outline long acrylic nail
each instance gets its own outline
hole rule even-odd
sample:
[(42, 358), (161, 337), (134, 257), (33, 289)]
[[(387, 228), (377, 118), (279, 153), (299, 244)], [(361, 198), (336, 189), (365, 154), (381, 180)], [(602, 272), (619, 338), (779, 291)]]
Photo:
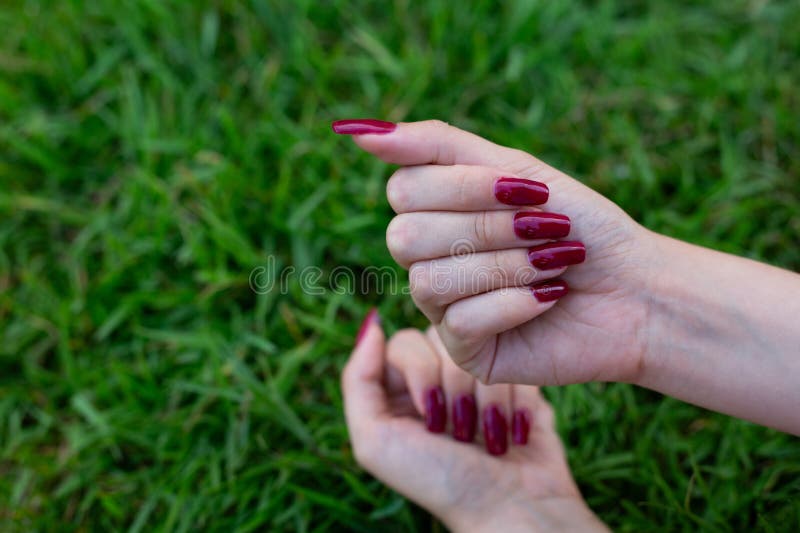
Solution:
[(433, 433), (441, 433), (445, 431), (446, 423), (446, 405), (444, 392), (441, 386), (436, 386), (427, 390), (425, 394), (425, 410), (426, 426), (429, 431)]
[(396, 123), (373, 119), (347, 119), (345, 120), (339, 120), (332, 123), (332, 128), (335, 133), (349, 135), (372, 134), (387, 134), (393, 132), (396, 128)]
[(509, 177), (501, 177), (495, 182), (494, 189), (495, 198), (502, 203), (509, 205), (537, 205), (546, 203), (549, 196), (549, 188), (543, 183), (531, 180)]
[(365, 317), (361, 325), (357, 334), (355, 343), (357, 347), (358, 345), (368, 330), (370, 325), (374, 323), (380, 323), (380, 319), (377, 308), (372, 308)]
[(570, 219), (565, 215), (553, 213), (527, 211), (516, 213), (514, 217), (514, 230), (516, 235), (522, 239), (550, 239), (566, 237), (570, 231)]
[(544, 303), (560, 299), (568, 293), (568, 284), (562, 280), (553, 280), (535, 284), (530, 287), (533, 294), (539, 302)]
[(483, 429), (486, 448), (489, 454), (494, 455), (502, 455), (507, 452), (508, 444), (507, 436), (508, 430), (506, 419), (498, 406), (493, 404), (485, 408), (483, 414)]
[(585, 260), (586, 250), (583, 243), (576, 241), (560, 241), (540, 245), (528, 249), (528, 258), (531, 264), (538, 269), (543, 270), (553, 269), (576, 264), (581, 263)]
[(453, 400), (452, 409), (453, 431), (453, 437), (457, 440), (464, 442), (472, 442), (475, 436), (477, 423), (477, 408), (475, 398), (473, 394), (461, 394)]
[(531, 422), (530, 410), (523, 408), (514, 410), (512, 421), (512, 442), (516, 445), (527, 445)]

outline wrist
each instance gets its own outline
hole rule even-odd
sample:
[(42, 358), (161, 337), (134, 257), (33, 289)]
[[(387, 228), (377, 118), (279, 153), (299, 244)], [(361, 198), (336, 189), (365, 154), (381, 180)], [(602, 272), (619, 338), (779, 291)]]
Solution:
[(653, 234), (653, 267), (644, 293), (647, 302), (642, 338), (644, 338), (640, 371), (633, 383), (704, 407), (793, 433), (800, 431), (800, 417), (797, 410), (800, 400), (795, 377), (800, 370), (797, 348), (800, 341), (795, 319), (800, 313), (800, 301), (786, 296), (800, 291), (800, 278), (796, 274), (761, 263)]
[(574, 498), (548, 498), (540, 500), (517, 499), (509, 500), (501, 506), (475, 514), (463, 513), (463, 509), (456, 510), (443, 520), (448, 529), (456, 533), (467, 532), (480, 532), (493, 533), (499, 531), (506, 533), (525, 532), (575, 531), (596, 532), (606, 532), (610, 530), (603, 523), (588, 507), (582, 499)]
[(670, 346), (676, 344), (684, 344), (692, 334), (690, 325), (681, 318), (689, 315), (680, 310), (694, 307), (690, 299), (693, 292), (687, 291), (689, 270), (685, 265), (681, 265), (681, 259), (693, 254), (692, 246), (682, 242), (648, 230), (650, 246), (649, 254), (651, 267), (643, 284), (642, 298), (644, 307), (641, 337), (641, 352), (638, 372), (632, 383), (637, 385), (651, 388), (669, 357)]

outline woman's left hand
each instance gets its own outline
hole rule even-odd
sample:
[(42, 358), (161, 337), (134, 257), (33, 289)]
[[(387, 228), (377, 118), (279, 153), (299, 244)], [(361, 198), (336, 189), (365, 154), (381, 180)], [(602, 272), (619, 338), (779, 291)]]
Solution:
[[(585, 504), (572, 478), (561, 442), (554, 428), (552, 409), (535, 387), (514, 385), (483, 385), (455, 365), (447, 355), (433, 328), (425, 334), (416, 330), (402, 330), (386, 342), (376, 314), (371, 313), (366, 320), (359, 340), (342, 374), (345, 413), (356, 460), (376, 477), (431, 512), (453, 530), (530, 531), (532, 527), (553, 530), (607, 530)], [(453, 437), (444, 434), (449, 428)]]

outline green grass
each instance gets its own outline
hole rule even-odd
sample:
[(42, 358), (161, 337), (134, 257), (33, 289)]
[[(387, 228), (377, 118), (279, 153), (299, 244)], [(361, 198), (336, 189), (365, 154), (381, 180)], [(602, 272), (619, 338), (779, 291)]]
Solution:
[[(361, 471), (353, 462), (342, 417), (338, 375), (362, 315), (377, 304), (389, 330), (425, 323), (406, 295), (304, 293), (295, 278), (285, 293), (254, 294), (247, 283), (250, 272), (273, 256), (280, 265), (336, 267), (394, 266), (382, 238), (391, 213), (382, 190), (391, 168), (367, 157), (328, 129), (334, 118), (370, 116), (395, 120), (441, 118), (505, 144), (529, 150), (607, 195), (655, 231), (800, 270), (800, 31), (798, 2), (569, 2), (560, 0), (496, 3), (325, 1), (110, 2), (5, 2), (0, 11), (0, 454), (0, 530), (83, 531), (427, 530), (440, 528), (434, 520)], [(623, 384), (549, 388), (574, 472), (591, 505), (612, 527), (624, 531), (681, 530), (738, 531), (796, 531), (800, 521), (800, 441)]]

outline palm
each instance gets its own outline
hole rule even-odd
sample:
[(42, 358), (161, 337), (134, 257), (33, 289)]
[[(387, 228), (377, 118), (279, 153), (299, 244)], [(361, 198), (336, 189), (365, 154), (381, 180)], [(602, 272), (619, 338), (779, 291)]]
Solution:
[[(485, 385), (479, 383), (452, 362), (434, 331), (400, 330), (387, 342), (371, 312), (342, 376), (346, 417), (356, 459), (364, 467), (393, 488), (435, 514), (453, 530), (486, 531), (530, 531), (534, 525), (541, 530), (590, 530), (603, 528), (585, 505), (569, 471), (564, 451), (553, 424), (553, 412), (536, 387), (516, 385)], [(479, 412), (487, 442), (473, 442), (473, 433), (459, 431), (467, 413), (462, 400), (470, 397), (473, 403), (472, 423)], [(439, 400), (421, 400), (438, 387), (451, 407), (453, 438), (441, 433), (443, 425), (431, 425), (433, 420), (443, 420)], [(510, 428), (502, 418), (512, 413), (514, 417)], [(513, 446), (504, 444), (511, 429)]]
[(414, 407), (401, 403), (389, 402), (394, 404), (393, 417), (384, 427), (386, 434), (380, 435), (385, 445), (382, 454), (383, 470), (379, 476), (404, 488), (404, 492), (421, 504), (438, 508), (457, 507), (476, 511), (495, 509), (512, 495), (521, 501), (558, 497), (573, 498), (579, 495), (572, 480), (560, 442), (552, 426), (552, 416), (548, 407), (541, 410), (540, 416), (547, 418), (540, 421), (545, 430), (540, 433), (536, 442), (524, 447), (513, 447), (505, 456), (495, 457), (486, 454), (480, 443), (461, 443), (446, 437), (429, 433), (416, 415), (409, 415)]

